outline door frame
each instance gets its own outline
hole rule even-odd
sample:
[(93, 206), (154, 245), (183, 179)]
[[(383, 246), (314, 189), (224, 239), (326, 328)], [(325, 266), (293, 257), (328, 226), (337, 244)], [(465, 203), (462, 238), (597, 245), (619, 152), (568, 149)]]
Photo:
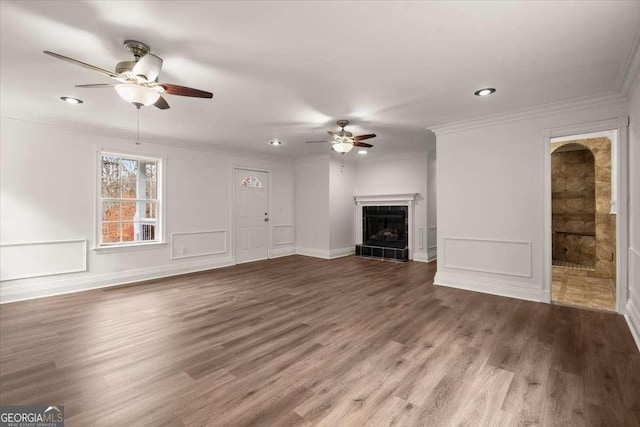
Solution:
[(236, 203), (236, 197), (235, 176), (236, 170), (244, 170), (249, 171), (262, 172), (267, 174), (267, 207), (269, 214), (269, 221), (267, 227), (267, 259), (271, 259), (272, 255), (272, 248), (271, 244), (272, 240), (272, 175), (270, 168), (252, 166), (243, 164), (232, 163), (230, 173), (231, 177), (230, 181), (231, 201), (231, 206), (229, 207), (230, 217), (230, 227), (231, 231), (230, 236), (230, 251), (233, 265), (237, 264), (235, 249), (235, 242), (236, 234), (235, 225)]
[(544, 246), (543, 271), (543, 282), (544, 302), (551, 303), (552, 299), (552, 241), (551, 237), (552, 221), (551, 155), (551, 139), (561, 137), (605, 131), (617, 130), (617, 151), (616, 155), (617, 169), (617, 192), (616, 196), (617, 210), (616, 233), (616, 311), (621, 314), (626, 314), (626, 306), (628, 291), (628, 236), (629, 224), (628, 219), (629, 179), (628, 136), (629, 116), (622, 116), (617, 118), (556, 128), (550, 128), (542, 130), (543, 187), (544, 191), (542, 241)]

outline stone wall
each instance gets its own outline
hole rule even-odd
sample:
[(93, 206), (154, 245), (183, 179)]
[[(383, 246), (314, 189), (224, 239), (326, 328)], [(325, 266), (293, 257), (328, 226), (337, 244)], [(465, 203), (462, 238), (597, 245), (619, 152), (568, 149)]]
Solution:
[[(615, 232), (616, 216), (610, 214), (611, 192), (611, 141), (607, 138), (592, 138), (580, 140), (568, 141), (551, 144), (552, 154), (552, 198), (554, 242), (554, 256), (564, 257), (565, 261), (595, 267), (592, 276), (615, 279)], [(574, 151), (563, 151), (568, 149), (578, 149)], [(561, 147), (565, 149), (558, 151)]]
[(557, 151), (552, 154), (552, 172), (553, 260), (567, 262), (595, 268), (596, 262), (595, 227), (595, 213), (596, 209), (595, 190), (595, 163), (594, 156), (588, 148), (581, 145), (571, 144), (564, 147), (575, 149), (571, 151)]

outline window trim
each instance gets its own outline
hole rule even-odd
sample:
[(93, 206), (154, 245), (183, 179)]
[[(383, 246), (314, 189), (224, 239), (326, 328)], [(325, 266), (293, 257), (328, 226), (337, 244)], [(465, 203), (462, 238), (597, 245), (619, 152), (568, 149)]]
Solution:
[[(115, 150), (102, 147), (97, 147), (94, 166), (96, 179), (94, 203), (94, 210), (95, 232), (93, 250), (99, 253), (105, 253), (134, 250), (152, 249), (165, 246), (167, 245), (165, 234), (166, 213), (165, 200), (165, 193), (166, 183), (165, 179), (166, 157), (162, 155), (130, 152), (125, 150)], [(156, 240), (152, 241), (125, 242), (102, 244), (102, 188), (101, 159), (104, 155), (129, 159), (133, 160), (152, 161), (157, 162), (156, 193), (155, 203), (157, 203), (156, 234)]]

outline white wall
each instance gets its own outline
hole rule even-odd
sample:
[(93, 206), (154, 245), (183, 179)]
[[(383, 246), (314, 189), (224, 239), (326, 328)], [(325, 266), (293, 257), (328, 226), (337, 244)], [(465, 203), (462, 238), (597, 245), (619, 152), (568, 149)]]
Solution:
[(429, 261), (433, 260), (437, 258), (437, 161), (437, 155), (435, 150), (429, 151), (427, 162), (427, 233), (426, 242)]
[(544, 256), (544, 206), (542, 130), (614, 118), (628, 114), (628, 106), (625, 101), (499, 123), (488, 123), (477, 127), (457, 130), (455, 127), (436, 129), (438, 165), (437, 187), (438, 261), (437, 284), (540, 301), (548, 298), (548, 290), (544, 288), (543, 266)]
[(355, 249), (355, 214), (354, 191), (356, 179), (356, 164), (346, 163), (332, 158), (329, 165), (330, 177), (330, 184), (329, 189), (330, 195), (329, 200), (330, 210), (329, 214), (330, 220), (330, 257), (342, 256), (354, 253)]
[(330, 249), (329, 189), (330, 185), (329, 172), (329, 155), (324, 155), (297, 160), (295, 166), (296, 246), (296, 253), (304, 255), (328, 258)]
[(629, 291), (627, 307), (627, 317), (634, 333), (638, 345), (640, 348), (640, 84), (638, 84), (633, 92), (630, 103), (629, 152), (629, 163), (630, 183), (629, 187), (630, 201), (629, 217), (630, 221), (629, 246)]
[[(415, 253), (410, 255), (415, 261), (427, 261), (427, 174), (428, 163), (427, 158), (427, 151), (404, 157), (358, 161), (355, 190), (355, 195), (383, 195), (417, 193), (414, 210), (414, 230), (409, 230), (413, 233), (414, 239)], [(423, 241), (422, 248), (419, 247), (419, 241)]]
[[(0, 298), (2, 302), (129, 282), (232, 264), (231, 223), (231, 174), (233, 165), (270, 169), (272, 173), (272, 200), (271, 225), (294, 225), (294, 167), (292, 162), (226, 155), (178, 147), (145, 143), (137, 147), (133, 141), (73, 131), (53, 126), (2, 118), (0, 129), (0, 241), (2, 245), (31, 242), (46, 242), (73, 239), (87, 239), (87, 271), (3, 281), (0, 285)], [(101, 148), (115, 151), (164, 156), (166, 180), (166, 245), (134, 251), (101, 253), (94, 251), (95, 242), (96, 152)], [(218, 255), (201, 256), (197, 253), (183, 259), (172, 259), (172, 233), (197, 232), (192, 235), (180, 235), (182, 244), (188, 244), (190, 239), (203, 252), (224, 251)], [(76, 265), (83, 251), (56, 251), (56, 246), (33, 245), (34, 255), (54, 257), (58, 265)], [(271, 253), (293, 253), (294, 243), (273, 245)], [(24, 269), (36, 268), (38, 260), (23, 256)], [(3, 255), (14, 249), (3, 246)], [(286, 234), (272, 229), (273, 236)], [(221, 233), (199, 233), (219, 229)]]

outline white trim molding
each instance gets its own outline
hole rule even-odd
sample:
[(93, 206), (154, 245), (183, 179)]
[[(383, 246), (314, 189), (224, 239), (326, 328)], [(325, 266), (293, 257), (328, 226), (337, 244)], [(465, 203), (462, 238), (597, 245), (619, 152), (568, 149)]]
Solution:
[(362, 219), (363, 211), (362, 207), (367, 206), (408, 206), (408, 239), (409, 259), (412, 260), (415, 253), (414, 232), (415, 234), (414, 223), (415, 225), (414, 203), (418, 193), (408, 193), (404, 194), (393, 194), (371, 195), (357, 195), (353, 197), (357, 207), (356, 212), (356, 244), (362, 244)]
[(436, 272), (434, 280), (434, 285), (444, 286), (471, 291), (538, 302), (546, 300), (546, 291), (542, 289), (540, 285), (532, 285), (502, 280), (483, 278), (462, 274), (443, 272)]
[(271, 250), (269, 255), (269, 259), (273, 259), (283, 257), (294, 255), (297, 253), (293, 247), (278, 247), (280, 248), (275, 248)]
[[(57, 240), (0, 244), (0, 262), (3, 266), (0, 269), (0, 281), (5, 281), (74, 273), (87, 271), (87, 239), (71, 239), (69, 240)], [(60, 267), (60, 259), (56, 258), (55, 267), (46, 264), (52, 257), (53, 253), (44, 253), (48, 250), (53, 251), (59, 256), (62, 252), (60, 246), (78, 246), (72, 250), (78, 258), (72, 261), (68, 268)], [(27, 264), (32, 261), (30, 268), (33, 270), (26, 269), (25, 271), (7, 271), (7, 267), (12, 268), (19, 264)], [(12, 248), (23, 248), (23, 253), (11, 256), (10, 252)], [(38, 261), (44, 261), (44, 266), (40, 265), (40, 271), (38, 271)], [(24, 253), (25, 249), (32, 253)], [(57, 251), (53, 246), (58, 246)]]
[(409, 193), (405, 194), (376, 195), (359, 195), (353, 196), (356, 203), (360, 203), (364, 206), (388, 205), (389, 202), (393, 202), (404, 203), (408, 205), (410, 202), (414, 202), (416, 197), (419, 193)]
[(639, 28), (635, 38), (616, 85), (616, 89), (627, 97), (629, 97), (640, 79), (640, 30)]
[[(519, 241), (495, 239), (476, 238), (456, 237), (443, 237), (443, 258), (444, 262), (442, 267), (451, 269), (473, 271), (485, 273), (532, 278), (532, 241)], [(450, 251), (448, 242), (473, 242), (477, 245), (478, 243), (487, 245), (498, 244), (505, 246), (509, 245), (522, 246), (526, 247), (526, 251), (527, 265), (525, 271), (508, 271), (504, 269), (478, 267), (470, 265), (454, 265), (450, 263)]]
[(329, 253), (329, 259), (333, 259), (347, 256), (352, 255), (355, 253), (355, 247), (351, 247), (343, 248), (330, 250)]
[[(625, 318), (628, 324), (630, 330), (640, 351), (640, 288), (635, 287), (636, 293), (629, 289), (628, 300), (626, 304), (626, 311)], [(634, 279), (639, 280), (640, 278), (640, 253), (636, 249), (629, 247), (630, 269), (630, 280)]]
[[(290, 224), (283, 224), (279, 225), (274, 225), (274, 239), (273, 246), (282, 245), (290, 245), (294, 244), (295, 240), (295, 234), (294, 225)], [(279, 235), (278, 230), (283, 230), (286, 229), (290, 229), (290, 235), (288, 239), (284, 241), (279, 241)]]
[(232, 258), (226, 257), (221, 259), (209, 260), (201, 260), (161, 266), (156, 266), (133, 270), (102, 274), (87, 274), (80, 277), (60, 279), (35, 283), (7, 283), (0, 287), (0, 303), (6, 303), (51, 296), (135, 283), (145, 281), (230, 266), (234, 264)]
[(607, 93), (577, 98), (569, 100), (522, 109), (516, 111), (473, 119), (431, 126), (426, 127), (437, 135), (441, 135), (499, 124), (536, 117), (583, 109), (599, 105), (609, 105), (627, 101), (627, 96), (618, 92), (607, 92)]
[(413, 261), (427, 263), (432, 261), (427, 253), (421, 252), (416, 252), (413, 257)]
[[(220, 230), (194, 231), (195, 232), (177, 232), (171, 233), (171, 259), (173, 260), (206, 256), (218, 255), (227, 253), (227, 230), (222, 229)], [(223, 248), (218, 250), (214, 250), (205, 252), (201, 252), (181, 254), (176, 253), (176, 236), (188, 236), (192, 235), (194, 236), (215, 235), (217, 234), (222, 234)]]
[(334, 259), (351, 255), (355, 254), (355, 247), (349, 247), (330, 250), (324, 250), (312, 248), (303, 248), (297, 247), (294, 254), (313, 257), (317, 258), (328, 259)]
[[(21, 111), (2, 109), (0, 113), (0, 117), (5, 119), (38, 124), (58, 128), (67, 131), (114, 138), (126, 141), (136, 140), (136, 134), (132, 131), (120, 129), (114, 127), (98, 126), (80, 123), (75, 120), (62, 119), (50, 116), (38, 115)], [(223, 155), (253, 159), (261, 159), (280, 162), (295, 162), (296, 158), (266, 155), (255, 151), (217, 144), (212, 144), (209, 140), (194, 141), (163, 137), (156, 135), (139, 138), (142, 144), (152, 144), (200, 151)]]
[(295, 254), (300, 255), (319, 258), (326, 259), (330, 259), (330, 255), (329, 251), (311, 248), (296, 247), (295, 252)]

